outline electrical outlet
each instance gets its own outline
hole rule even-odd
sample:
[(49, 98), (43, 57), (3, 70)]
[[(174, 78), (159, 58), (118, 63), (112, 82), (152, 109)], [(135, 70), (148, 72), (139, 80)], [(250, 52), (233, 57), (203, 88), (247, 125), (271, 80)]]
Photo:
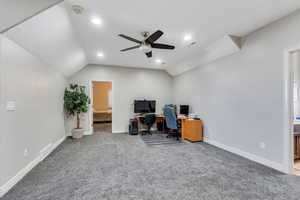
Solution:
[(266, 144), (264, 142), (260, 142), (259, 146), (260, 146), (261, 149), (265, 149), (266, 148)]
[(27, 157), (28, 155), (28, 150), (29, 149), (25, 148), (24, 153), (24, 157)]

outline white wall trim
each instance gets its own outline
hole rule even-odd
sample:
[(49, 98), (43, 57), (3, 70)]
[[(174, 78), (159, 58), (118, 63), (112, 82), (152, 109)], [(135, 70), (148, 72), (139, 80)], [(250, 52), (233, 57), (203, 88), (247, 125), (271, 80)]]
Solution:
[(36, 158), (26, 166), (18, 172), (15, 176), (8, 180), (5, 184), (0, 187), (0, 199), (3, 196), (14, 186), (29, 172), (37, 165), (40, 163), (41, 159), (41, 157), (39, 156)]
[(253, 154), (245, 152), (237, 148), (228, 146), (213, 140), (211, 140), (208, 138), (204, 138), (204, 142), (208, 143), (209, 144), (225, 150), (229, 152), (233, 153), (248, 159), (261, 164), (279, 171), (284, 173), (288, 173), (285, 169), (284, 165), (282, 163), (278, 163)]
[[(84, 130), (83, 134), (84, 136), (93, 135), (93, 127), (88, 130)], [(72, 132), (67, 132), (66, 135), (68, 136), (72, 136)]]
[(52, 151), (50, 153), (56, 149), (62, 142), (65, 142), (63, 141), (67, 138), (65, 136), (55, 142), (53, 144)]
[(294, 158), (294, 150), (293, 146), (294, 142), (293, 129), (294, 118), (293, 103), (293, 78), (294, 70), (291, 63), (291, 54), (295, 51), (300, 50), (300, 44), (299, 44), (292, 47), (286, 49), (283, 53), (284, 59), (283, 58), (284, 63), (283, 64), (284, 70), (283, 77), (284, 83), (283, 100), (284, 104), (283, 109), (284, 109), (283, 120), (283, 125), (284, 129), (283, 131), (284, 135), (283, 139), (284, 143), (284, 168), (287, 173), (291, 174), (295, 173), (293, 172)]
[(125, 131), (127, 130), (113, 130), (112, 133), (127, 133), (128, 131), (129, 130)]
[(3, 196), (12, 188), (28, 173), (36, 166), (42, 161), (65, 140), (66, 137), (64, 137), (53, 143), (51, 143), (46, 146), (41, 150), (39, 155), (32, 161), (17, 173), (15, 176), (8, 180), (5, 184), (0, 187), (0, 198)]
[(84, 131), (84, 135), (92, 135), (93, 133), (93, 127), (88, 130)]
[(44, 160), (52, 151), (53, 149), (53, 144), (51, 143), (49, 144), (43, 148), (40, 152), (40, 161)]

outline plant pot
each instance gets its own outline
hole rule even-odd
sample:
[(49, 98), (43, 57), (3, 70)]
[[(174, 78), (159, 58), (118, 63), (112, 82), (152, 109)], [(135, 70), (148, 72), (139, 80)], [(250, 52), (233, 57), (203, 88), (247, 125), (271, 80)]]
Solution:
[(84, 130), (81, 128), (79, 129), (73, 129), (72, 132), (72, 137), (75, 139), (79, 139), (83, 137)]

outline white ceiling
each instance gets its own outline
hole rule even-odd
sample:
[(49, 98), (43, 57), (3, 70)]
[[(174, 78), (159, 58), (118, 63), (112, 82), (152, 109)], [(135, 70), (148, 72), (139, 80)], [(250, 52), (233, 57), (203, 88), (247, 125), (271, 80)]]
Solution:
[(0, 32), (4, 31), (14, 25), (19, 23), (35, 14), (40, 12), (58, 3), (59, 2), (64, 1), (62, 0), (10, 0), (0, 0)]
[[(216, 0), (191, 0), (187, 1), (177, 0), (154, 0), (150, 1), (134, 0), (129, 1), (121, 0), (65, 0), (63, 4), (53, 7), (7, 32), (7, 36), (52, 65), (58, 66), (66, 75), (70, 75), (86, 65), (87, 63), (113, 65), (143, 68), (163, 69), (180, 68), (179, 63), (183, 68), (186, 62), (190, 66), (198, 64), (199, 59), (195, 59), (206, 49), (227, 35), (244, 36), (300, 8), (300, 0), (228, 0), (224, 1)], [(140, 32), (145, 31), (153, 32), (159, 29), (166, 33), (156, 42), (172, 44), (176, 46), (176, 50), (153, 50), (153, 58), (149, 59), (138, 49), (126, 52), (120, 52), (121, 49), (134, 46), (134, 43), (119, 37), (120, 33), (129, 35), (138, 39), (142, 39)], [(187, 33), (191, 34), (197, 43), (190, 48), (183, 40), (183, 36)], [(77, 16), (71, 9), (71, 5), (80, 5), (85, 8), (83, 14)], [(99, 17), (104, 22), (99, 27), (91, 22), (92, 17)], [(159, 65), (154, 62), (157, 57), (167, 64)], [(102, 58), (97, 57), (97, 51), (101, 51), (106, 55)]]
[[(228, 0), (224, 1), (216, 0), (190, 0), (186, 1), (178, 0), (152, 0), (151, 2), (139, 0), (122, 1), (118, 0), (66, 0), (69, 6), (76, 4), (80, 5), (86, 9), (84, 15), (76, 15), (68, 8), (72, 22), (79, 36), (90, 63), (149, 68), (162, 68), (171, 67), (179, 62), (184, 64), (184, 60), (191, 54), (194, 54), (201, 49), (227, 35), (243, 36), (290, 13), (300, 7), (300, 0)], [(121, 33), (141, 39), (140, 31), (146, 31), (153, 32), (158, 29), (162, 30), (165, 34), (158, 42), (174, 44), (177, 48), (173, 51), (167, 50), (153, 50), (153, 58), (149, 59), (138, 49), (127, 52), (121, 52), (118, 50), (132, 46), (136, 44), (117, 36)], [(183, 35), (186, 33), (191, 33), (198, 44), (190, 48), (183, 41)], [(90, 18), (94, 16), (99, 16), (103, 21), (103, 25), (98, 27), (91, 24)], [(102, 59), (98, 58), (96, 52), (100, 50), (106, 53), (106, 58)], [(164, 65), (158, 65), (154, 62), (155, 58), (159, 58), (167, 63)]]
[(87, 61), (85, 52), (81, 47), (75, 34), (67, 13), (63, 5), (58, 5), (49, 9), (6, 32), (5, 35), (26, 49), (57, 70), (62, 72), (64, 75), (69, 76), (87, 65)]

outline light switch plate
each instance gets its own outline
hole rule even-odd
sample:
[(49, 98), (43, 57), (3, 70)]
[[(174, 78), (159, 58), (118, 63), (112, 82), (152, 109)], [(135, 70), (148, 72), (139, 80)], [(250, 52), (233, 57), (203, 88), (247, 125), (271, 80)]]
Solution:
[(9, 111), (15, 111), (16, 109), (16, 102), (14, 101), (7, 101), (6, 106), (6, 110)]
[(266, 144), (264, 142), (260, 142), (259, 146), (260, 146), (261, 149), (265, 149), (266, 148)]

